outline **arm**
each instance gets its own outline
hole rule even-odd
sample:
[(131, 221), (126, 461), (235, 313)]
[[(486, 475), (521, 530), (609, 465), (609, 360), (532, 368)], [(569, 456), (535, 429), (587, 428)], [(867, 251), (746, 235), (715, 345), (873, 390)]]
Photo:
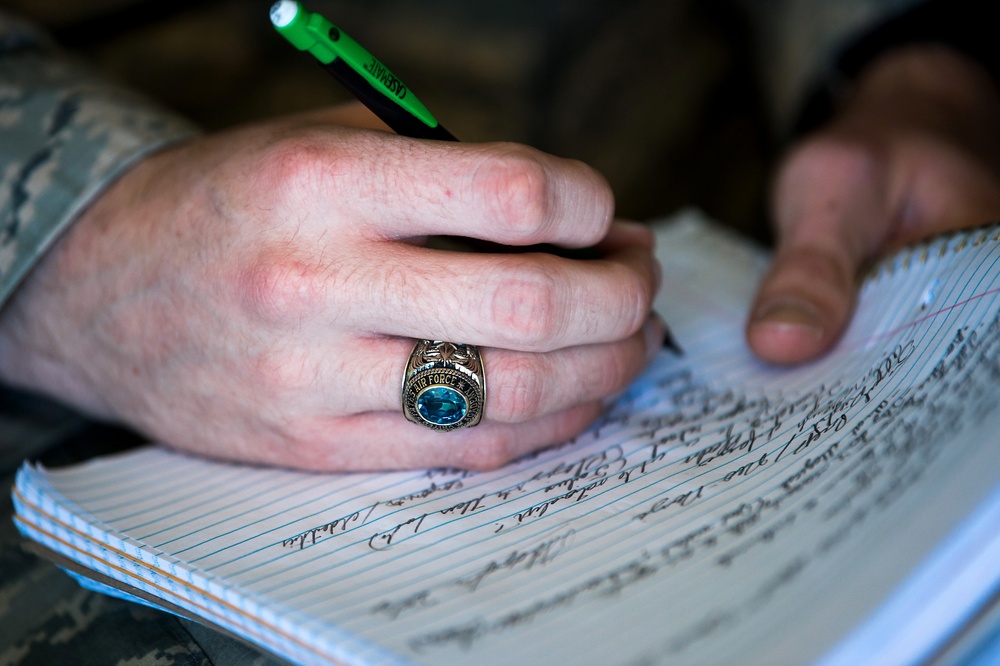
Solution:
[(196, 133), (192, 126), (138, 97), (112, 87), (58, 52), (54, 45), (32, 27), (0, 12), (0, 81), (3, 85), (2, 120), (0, 124), (0, 303), (4, 302), (62, 232), (108, 184), (145, 156)]
[[(90, 201), (32, 270), (0, 315), (0, 378), (58, 398), (98, 416), (127, 423), (155, 438), (203, 455), (314, 469), (361, 469), (440, 466), (489, 467), (576, 434), (601, 414), (603, 401), (624, 388), (660, 347), (664, 328), (648, 314), (657, 279), (649, 232), (637, 225), (614, 221), (611, 191), (599, 174), (581, 164), (510, 144), (473, 145), (418, 141), (371, 129), (371, 119), (349, 107), (278, 119), (148, 151), (116, 169), (117, 178)], [(404, 364), (415, 337), (480, 344), (489, 385), (483, 424), (446, 435), (413, 425), (401, 414), (399, 390)], [(548, 242), (576, 248), (598, 243), (606, 255), (601, 260), (577, 261), (539, 253), (487, 255), (440, 251), (422, 247), (429, 235), (464, 235), (513, 246)]]

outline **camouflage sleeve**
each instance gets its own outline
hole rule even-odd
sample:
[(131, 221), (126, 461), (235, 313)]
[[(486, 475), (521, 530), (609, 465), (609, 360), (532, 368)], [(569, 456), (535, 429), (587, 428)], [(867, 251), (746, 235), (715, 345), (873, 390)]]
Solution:
[(106, 185), (150, 152), (195, 133), (195, 127), (131, 93), (107, 83), (65, 55), (33, 27), (0, 11), (0, 301), (1, 305), (56, 238)]

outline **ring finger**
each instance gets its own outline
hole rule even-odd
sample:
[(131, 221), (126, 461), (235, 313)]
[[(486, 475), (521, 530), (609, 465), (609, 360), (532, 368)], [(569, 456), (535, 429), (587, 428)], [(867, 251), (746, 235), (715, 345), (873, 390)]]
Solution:
[[(481, 348), (487, 386), (484, 420), (501, 423), (522, 423), (587, 402), (605, 399), (623, 390), (645, 367), (662, 344), (665, 329), (658, 317), (652, 315), (638, 332), (627, 338), (616, 342), (572, 347), (545, 353), (518, 352), (495, 348)], [(360, 339), (348, 359), (337, 365), (324, 364), (320, 358), (316, 363), (317, 367), (325, 365), (327, 370), (312, 374), (316, 383), (311, 388), (303, 387), (303, 398), (314, 400), (313, 409), (329, 413), (330, 405), (343, 406), (340, 415), (374, 411), (401, 411), (401, 382), (404, 366), (413, 347), (413, 341), (400, 338)]]

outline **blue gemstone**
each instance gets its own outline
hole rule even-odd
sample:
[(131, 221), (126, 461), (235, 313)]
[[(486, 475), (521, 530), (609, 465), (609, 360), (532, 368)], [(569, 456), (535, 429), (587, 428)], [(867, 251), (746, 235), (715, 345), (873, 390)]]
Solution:
[(442, 386), (437, 386), (422, 391), (417, 398), (416, 403), (417, 409), (422, 418), (435, 425), (451, 425), (461, 420), (466, 415), (468, 407), (466, 400), (460, 393), (450, 388)]

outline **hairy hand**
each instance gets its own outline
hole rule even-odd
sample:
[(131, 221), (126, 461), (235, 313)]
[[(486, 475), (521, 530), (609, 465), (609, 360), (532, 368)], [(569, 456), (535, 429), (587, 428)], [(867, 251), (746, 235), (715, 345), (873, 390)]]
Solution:
[[(312, 469), (374, 469), (435, 466), (490, 467), (578, 433), (598, 416), (603, 402), (626, 386), (644, 367), (662, 341), (663, 325), (649, 315), (658, 275), (649, 232), (635, 224), (613, 221), (613, 199), (605, 180), (588, 167), (512, 144), (475, 145), (419, 141), (344, 124), (349, 114), (341, 110), (288, 118), (199, 139), (150, 157), (109, 187), (39, 265), (0, 317), (1, 374), (10, 381), (56, 396), (98, 415), (126, 422), (159, 440), (205, 455)], [(415, 337), (481, 345), (489, 390), (483, 423), (472, 429), (440, 434), (407, 422), (400, 411), (400, 382)], [(485, 254), (428, 249), (422, 242), (430, 235), (465, 236), (513, 246), (548, 243), (571, 247), (598, 245), (603, 257), (583, 262), (536, 252)]]
[(760, 286), (747, 328), (748, 343), (760, 358), (777, 363), (796, 363), (814, 358), (833, 346), (845, 328), (854, 309), (858, 278), (872, 261), (901, 246), (942, 232), (1000, 221), (1000, 96), (993, 81), (978, 65), (940, 46), (914, 46), (885, 54), (866, 70), (840, 113), (825, 127), (793, 149), (780, 170), (775, 184), (773, 209), (778, 241), (772, 267)]

